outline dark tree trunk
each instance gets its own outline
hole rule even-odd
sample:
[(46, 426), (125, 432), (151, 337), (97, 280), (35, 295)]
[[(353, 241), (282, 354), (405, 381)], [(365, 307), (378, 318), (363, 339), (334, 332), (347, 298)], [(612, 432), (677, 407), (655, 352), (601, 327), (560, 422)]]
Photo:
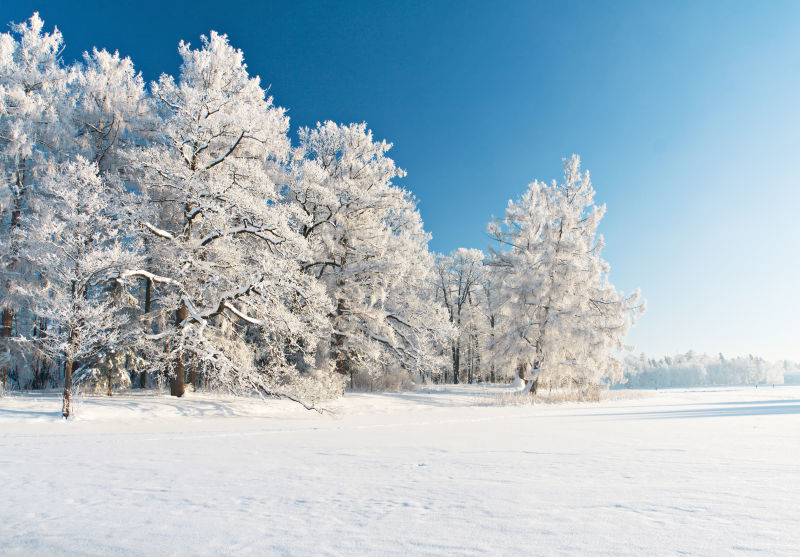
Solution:
[[(144, 311), (145, 315), (149, 314), (151, 310), (152, 300), (152, 281), (148, 279), (146, 282), (145, 295), (145, 302)], [(147, 373), (145, 369), (142, 369), (139, 374), (139, 386), (141, 389), (145, 389), (147, 385)]]
[(192, 386), (192, 391), (196, 391), (198, 387), (198, 372), (197, 365), (191, 365), (190, 370), (188, 376), (188, 381)]
[(14, 315), (14, 311), (9, 307), (5, 307), (2, 312), (2, 324), (0, 327), (0, 337), (6, 339), (10, 337), (12, 333)]
[[(175, 367), (175, 374), (170, 381), (170, 393), (172, 396), (181, 397), (185, 391), (184, 353), (179, 353), (176, 360)], [(188, 309), (183, 302), (180, 307), (176, 312), (176, 325), (180, 325), (185, 320), (188, 315)]]
[[(5, 307), (2, 312), (2, 320), (0, 326), (0, 339), (1, 337), (0, 345), (4, 347), (8, 346), (8, 340), (11, 336), (13, 327), (14, 313), (10, 307)], [(7, 364), (5, 362), (0, 370), (0, 381), (2, 381), (2, 388), (5, 389), (6, 387), (8, 372)]]
[[(40, 356), (35, 356), (34, 374), (33, 383), (33, 388), (38, 389), (43, 388), (46, 381), (47, 369), (46, 360)], [(44, 338), (47, 334), (47, 328), (48, 324), (46, 319), (41, 319), (33, 334), (34, 338)]]
[(520, 370), (520, 377), (526, 380), (526, 390), (533, 395), (537, 394), (538, 389), (540, 362), (535, 361), (532, 369), (531, 377), (527, 378), (523, 377), (523, 366), (521, 363)]
[(73, 362), (71, 359), (67, 359), (65, 369), (65, 378), (63, 396), (62, 415), (66, 420), (70, 414), (70, 394), (72, 386), (72, 376)]
[[(334, 334), (334, 348), (335, 368), (338, 373), (346, 376), (346, 375), (350, 374), (351, 384), (351, 389), (353, 386), (353, 373), (350, 369), (344, 351), (344, 346), (345, 336), (338, 332)], [(338, 327), (341, 316), (343, 316), (345, 309), (345, 300), (341, 298), (337, 300), (336, 315), (337, 319), (335, 321)]]
[(459, 384), (460, 358), (460, 346), (457, 341), (453, 348), (453, 378), (454, 384)]
[(184, 394), (185, 390), (184, 384), (185, 380), (183, 354), (179, 354), (177, 357), (175, 367), (175, 375), (170, 380), (170, 394), (173, 396), (180, 397)]
[[(8, 232), (12, 240), (11, 248), (12, 254), (12, 258), (8, 268), (9, 271), (13, 271), (16, 265), (17, 259), (17, 252), (13, 238), (13, 231), (18, 227), (21, 216), (21, 210), (22, 200), (18, 196), (15, 200), (15, 207), (11, 214), (10, 224)], [(0, 323), (0, 344), (6, 348), (8, 345), (8, 340), (12, 334), (15, 311), (11, 306), (3, 307), (2, 316)], [(21, 173), (18, 171), (16, 180), (18, 185), (22, 188), (24, 177), (24, 168)], [(8, 371), (6, 364), (4, 364), (0, 374), (2, 374), (4, 387)], [(9, 279), (6, 285), (7, 291), (11, 290), (11, 280)]]

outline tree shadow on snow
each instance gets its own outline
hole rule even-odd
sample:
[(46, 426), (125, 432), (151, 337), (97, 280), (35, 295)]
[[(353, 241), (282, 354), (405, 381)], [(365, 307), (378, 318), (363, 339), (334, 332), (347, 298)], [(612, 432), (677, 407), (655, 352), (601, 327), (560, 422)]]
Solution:
[(595, 416), (618, 417), (636, 419), (673, 419), (696, 418), (735, 417), (762, 415), (800, 415), (800, 400), (784, 400), (782, 401), (758, 401), (715, 403), (709, 403), (706, 408), (692, 408), (672, 410), (660, 410), (654, 409), (649, 411), (591, 414)]
[(24, 418), (33, 419), (46, 417), (49, 418), (62, 418), (61, 409), (60, 407), (53, 411), (32, 410), (10, 409), (0, 407), (0, 417), (5, 416), (12, 416), (16, 418)]

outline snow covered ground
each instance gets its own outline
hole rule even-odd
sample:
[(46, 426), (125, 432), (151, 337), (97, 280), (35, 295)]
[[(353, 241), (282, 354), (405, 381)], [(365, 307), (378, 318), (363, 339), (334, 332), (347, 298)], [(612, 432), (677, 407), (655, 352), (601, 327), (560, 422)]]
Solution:
[(65, 423), (59, 416), (60, 404), (57, 395), (17, 395), (0, 398), (0, 549), (3, 555), (205, 555), (498, 554), (575, 555), (726, 555), (733, 554), (796, 555), (800, 544), (800, 386), (663, 390), (644, 398), (596, 403), (523, 406), (487, 405), (504, 391), (500, 388), (469, 387), (395, 394), (351, 394), (331, 405), (332, 415), (318, 415), (286, 402), (233, 399), (193, 394), (182, 400), (152, 394), (85, 398), (76, 404), (76, 419)]

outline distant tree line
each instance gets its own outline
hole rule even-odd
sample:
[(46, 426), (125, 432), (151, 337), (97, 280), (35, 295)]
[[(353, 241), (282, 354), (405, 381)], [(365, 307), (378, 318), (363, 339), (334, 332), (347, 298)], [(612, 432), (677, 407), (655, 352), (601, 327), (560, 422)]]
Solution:
[(289, 118), (248, 71), (241, 51), (231, 46), (226, 36), (212, 32), (196, 47), (180, 42), (180, 73), (146, 85), (130, 59), (96, 48), (71, 65), (61, 60), (62, 36), (57, 29), (47, 33), (38, 13), (0, 36), (0, 375), (1, 389), (63, 389), (65, 417), (75, 385), (105, 392), (164, 383), (178, 397), (189, 387), (290, 398), (309, 406), (351, 387), (390, 388), (413, 382), (459, 382), (527, 380), (527, 388), (589, 389), (623, 376), (619, 355), (629, 326), (643, 309), (638, 292), (626, 297), (610, 284), (597, 227), (605, 209), (594, 204), (592, 186), (576, 155), (565, 161), (562, 183), (533, 182), (488, 228), (495, 245), (488, 253), (460, 248), (448, 256), (432, 254), (414, 197), (396, 182), (406, 174), (386, 155), (392, 144), (376, 140), (364, 124), (319, 123), (289, 139)]
[(741, 357), (726, 357), (722, 354), (711, 356), (690, 351), (683, 354), (678, 354), (658, 359), (649, 358), (643, 354), (639, 356), (629, 356), (625, 359), (624, 386), (630, 388), (657, 388), (723, 385), (766, 384), (784, 384), (784, 373), (797, 369), (797, 365), (787, 361), (770, 362), (753, 355)]

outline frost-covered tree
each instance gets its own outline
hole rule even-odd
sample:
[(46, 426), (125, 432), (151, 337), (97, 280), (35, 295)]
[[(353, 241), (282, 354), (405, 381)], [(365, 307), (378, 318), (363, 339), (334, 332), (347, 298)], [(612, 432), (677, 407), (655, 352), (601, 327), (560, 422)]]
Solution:
[(83, 63), (74, 65), (71, 71), (69, 94), (63, 104), (63, 119), (71, 119), (75, 130), (76, 151), (97, 164), (101, 172), (110, 171), (117, 172), (130, 179), (129, 159), (124, 152), (152, 132), (155, 122), (151, 113), (151, 103), (145, 89), (144, 81), (129, 58), (121, 58), (118, 52), (111, 53), (94, 48), (91, 53), (85, 52)]
[(596, 230), (606, 208), (594, 205), (594, 191), (588, 173), (581, 173), (579, 157), (574, 156), (565, 161), (563, 183), (534, 181), (518, 201), (509, 201), (505, 217), (490, 224), (487, 230), (499, 246), (492, 250), (492, 262), (499, 284), (502, 303), (501, 319), (491, 348), (495, 361), (518, 369), (521, 377), (528, 379), (527, 388), (535, 392), (539, 386), (584, 389), (598, 384), (605, 378), (615, 381), (621, 377), (621, 365), (614, 353), (624, 349), (624, 338), (633, 319), (644, 309), (638, 292), (628, 296), (618, 292), (608, 280), (609, 266), (601, 257), (603, 242)]
[(479, 370), (481, 357), (484, 347), (484, 335), (486, 331), (486, 322), (480, 306), (482, 300), (480, 291), (483, 283), (485, 254), (481, 250), (460, 248), (445, 256), (440, 256), (436, 263), (438, 293), (448, 312), (450, 322), (458, 329), (458, 336), (452, 344), (452, 375), (454, 384), (464, 379), (459, 375), (463, 367), (466, 371), (467, 381), (471, 382)]
[(637, 357), (630, 356), (625, 359), (624, 372), (624, 382), (628, 388), (649, 388), (688, 387), (708, 385), (733, 385), (767, 383), (780, 384), (784, 383), (785, 362), (769, 362), (760, 357), (753, 356), (725, 357), (721, 353), (715, 356), (690, 352), (668, 356), (658, 360), (648, 358), (643, 354)]
[(273, 106), (257, 79), (248, 75), (242, 52), (229, 45), (227, 38), (212, 31), (197, 50), (182, 42), (179, 47), (182, 63), (178, 80), (164, 74), (151, 90), (162, 119), (160, 137), (135, 153), (135, 164), (141, 168), (151, 197), (159, 208), (157, 219), (141, 222), (152, 247), (152, 269), (132, 269), (124, 276), (150, 278), (160, 290), (159, 308), (166, 321), (156, 340), (168, 344), (172, 395), (183, 395), (185, 367), (193, 384), (199, 380), (227, 390), (307, 399), (335, 394), (342, 388), (325, 362), (314, 360), (315, 346), (330, 333), (327, 314), (332, 310), (323, 288), (299, 268), (298, 259), (308, 259), (306, 240), (289, 224), (296, 221), (296, 206), (284, 202), (281, 191), (286, 179), (283, 164), (290, 153), (285, 110)]
[(69, 417), (73, 372), (78, 363), (85, 367), (95, 364), (102, 356), (112, 354), (121, 343), (127, 314), (112, 300), (110, 284), (124, 269), (135, 265), (137, 257), (136, 240), (132, 237), (131, 220), (125, 208), (130, 197), (118, 181), (99, 175), (95, 164), (80, 157), (75, 161), (57, 165), (41, 178), (36, 194), (31, 201), (31, 210), (22, 217), (20, 226), (15, 232), (21, 245), (38, 271), (38, 280), (28, 282), (32, 311), (37, 317), (49, 323), (47, 331), (36, 338), (22, 338), (52, 360), (63, 363), (65, 378), (62, 414)]
[[(512, 368), (538, 385), (581, 388), (620, 376), (614, 354), (621, 349), (627, 327), (642, 309), (637, 294), (625, 297), (611, 286), (596, 230), (604, 209), (595, 207), (588, 174), (580, 174), (577, 156), (568, 162), (563, 184), (534, 183), (489, 230), (498, 244), (488, 259), (478, 250), (461, 250), (435, 261), (413, 196), (395, 182), (405, 175), (386, 154), (391, 144), (375, 140), (364, 124), (339, 125), (329, 122), (300, 130), (300, 145), (293, 149), (287, 136), (288, 118), (247, 71), (242, 53), (213, 31), (196, 50), (182, 42), (178, 49), (183, 61), (178, 78), (165, 75), (148, 90), (130, 59), (97, 48), (67, 69), (59, 58), (63, 42), (57, 28), (48, 34), (36, 14), (0, 37), (0, 388), (27, 367), (34, 387), (54, 382), (53, 368), (75, 371), (96, 389), (129, 384), (131, 370), (138, 370), (141, 387), (149, 371), (171, 377), (171, 393), (182, 395), (188, 374), (189, 383), (310, 401), (340, 393), (347, 376), (379, 387), (401, 378), (439, 378), (450, 366), (454, 382), (507, 376)], [(53, 264), (55, 253), (65, 254), (61, 266)], [(64, 412), (69, 413), (67, 384)]]
[(300, 148), (296, 158), (292, 194), (303, 215), (299, 224), (302, 235), (310, 241), (311, 251), (303, 264), (306, 271), (323, 282), (335, 304), (332, 320), (333, 334), (328, 347), (338, 372), (353, 377), (358, 373), (378, 374), (398, 370), (425, 375), (443, 364), (442, 347), (452, 333), (444, 309), (434, 300), (433, 259), (427, 247), (429, 235), (424, 231), (414, 198), (392, 181), (405, 175), (386, 154), (392, 144), (375, 140), (364, 124), (338, 125), (331, 121), (300, 130)]
[(12, 335), (20, 305), (25, 305), (15, 290), (26, 270), (20, 259), (26, 254), (21, 254), (14, 231), (19, 227), (21, 217), (26, 213), (29, 192), (39, 178), (56, 159), (62, 144), (70, 135), (59, 118), (57, 102), (65, 91), (68, 76), (59, 58), (63, 42), (61, 34), (56, 28), (50, 33), (44, 32), (44, 23), (35, 12), (27, 22), (11, 25), (11, 31), (0, 35), (0, 179), (4, 184), (5, 198), (0, 215), (0, 306), (3, 310), (0, 325), (0, 352), (4, 353), (0, 366), (0, 376), (5, 383), (11, 347), (9, 340)]
[(497, 364), (490, 355), (490, 351), (495, 341), (498, 322), (502, 306), (500, 298), (500, 290), (496, 275), (488, 265), (484, 264), (481, 283), (479, 308), (483, 316), (484, 322), (484, 348), (483, 353), (487, 361), (488, 381), (493, 382), (501, 379), (506, 380), (513, 374), (504, 372), (503, 368), (498, 369)]
[[(114, 172), (128, 189), (139, 192), (137, 210), (144, 221), (156, 210), (141, 179), (141, 173), (130, 154), (137, 146), (146, 144), (154, 135), (157, 122), (152, 105), (152, 100), (146, 91), (144, 81), (129, 58), (122, 58), (118, 52), (111, 53), (94, 48), (91, 53), (85, 52), (82, 63), (76, 63), (71, 69), (68, 93), (61, 104), (61, 117), (72, 122), (74, 129), (74, 150), (97, 164), (101, 172)], [(158, 359), (162, 356), (156, 347), (147, 342), (142, 335), (127, 334), (126, 338), (137, 346), (129, 345), (106, 361), (115, 365), (107, 365), (103, 377), (107, 385), (125, 385), (129, 380), (118, 373), (122, 366), (116, 364), (125, 363), (124, 367), (135, 368), (139, 374), (139, 386), (146, 386), (147, 366), (143, 365), (143, 358)], [(131, 321), (130, 326), (144, 327), (146, 331), (151, 332), (150, 314), (152, 307), (152, 281), (143, 278), (136, 294), (141, 301), (139, 311), (144, 314), (142, 320)], [(111, 369), (120, 376), (112, 381), (107, 376)], [(145, 253), (149, 250), (151, 243), (145, 240), (141, 245)], [(150, 259), (145, 258), (144, 267), (151, 272)]]

